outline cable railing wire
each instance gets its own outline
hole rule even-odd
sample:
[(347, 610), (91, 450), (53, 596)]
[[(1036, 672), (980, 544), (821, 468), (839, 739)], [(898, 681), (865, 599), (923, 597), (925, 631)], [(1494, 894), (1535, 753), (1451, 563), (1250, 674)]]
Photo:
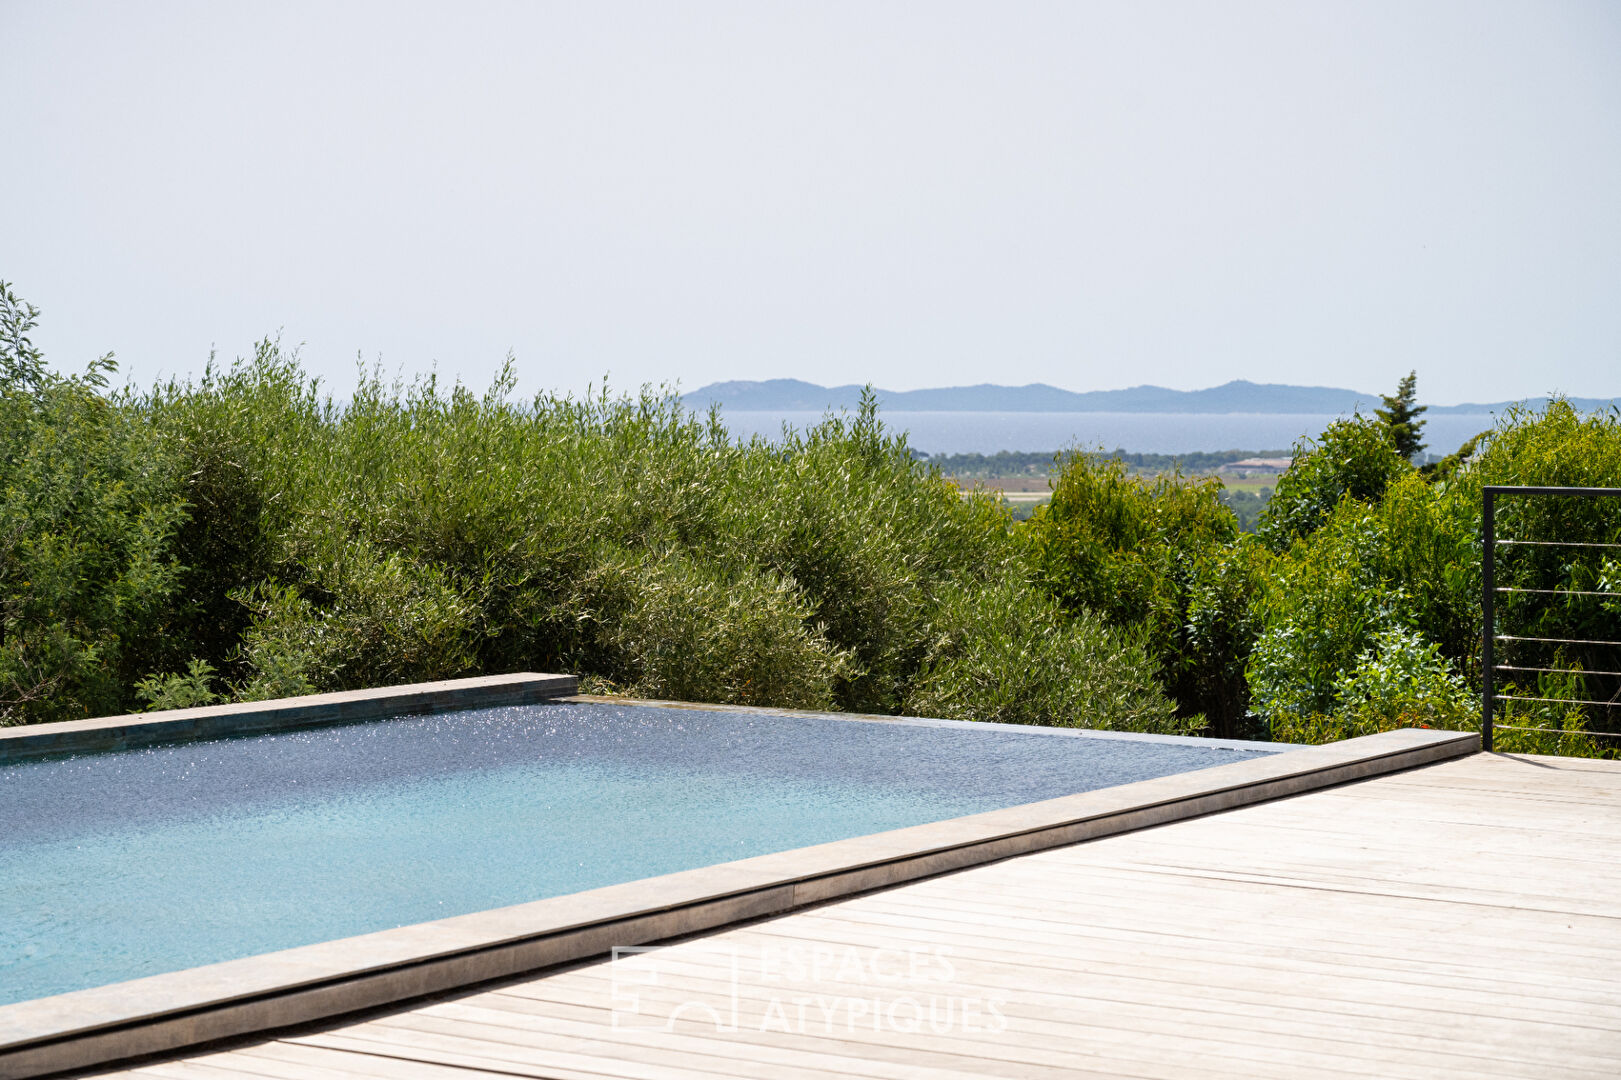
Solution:
[[(1498, 642), (1593, 646), (1621, 648), (1621, 642), (1595, 639), (1550, 638), (1496, 633), (1494, 601), (1497, 593), (1555, 595), (1616, 596), (1612, 593), (1583, 590), (1539, 589), (1495, 586), (1495, 555), (1497, 546), (1579, 547), (1597, 549), (1621, 549), (1621, 543), (1589, 541), (1552, 541), (1521, 539), (1498, 540), (1495, 533), (1495, 504), (1498, 497), (1537, 496), (1557, 496), (1591, 498), (1621, 498), (1621, 488), (1487, 485), (1483, 487), (1482, 526), (1482, 713), (1481, 732), (1482, 750), (1492, 751), (1494, 727), (1501, 726), (1506, 729), (1571, 734), (1563, 729), (1496, 724), (1495, 717), (1497, 700), (1613, 707), (1621, 703), (1496, 694), (1496, 673), (1505, 670), (1527, 670), (1566, 674), (1615, 674), (1607, 672), (1580, 672), (1573, 669), (1539, 669), (1497, 664), (1494, 650)], [(1617, 737), (1609, 732), (1582, 732), (1582, 734)]]
[(1519, 731), (1542, 732), (1565, 735), (1579, 735), (1585, 737), (1600, 737), (1616, 739), (1621, 739), (1621, 733), (1598, 731), (1561, 729), (1541, 726), (1530, 726), (1514, 725), (1498, 723), (1494, 725), (1497, 729)]
[(1508, 540), (1496, 540), (1497, 546), (1539, 546), (1562, 547), (1576, 547), (1621, 550), (1621, 543), (1601, 542), (1569, 541)]
[(1594, 675), (1598, 676), (1621, 677), (1621, 671), (1609, 671), (1592, 669), (1539, 667), (1497, 664), (1496, 671), (1512, 671), (1563, 674)]
[(1495, 700), (1502, 701), (1545, 702), (1563, 704), (1583, 704), (1607, 707), (1613, 707), (1621, 703), (1616, 702), (1591, 699), (1563, 698), (1544, 697), (1497, 694)]
[(1574, 639), (1502, 635), (1495, 635), (1496, 640), (1504, 641), (1537, 642), (1561, 644), (1595, 645), (1604, 646), (1621, 647), (1621, 641), (1617, 641), (1594, 639)]

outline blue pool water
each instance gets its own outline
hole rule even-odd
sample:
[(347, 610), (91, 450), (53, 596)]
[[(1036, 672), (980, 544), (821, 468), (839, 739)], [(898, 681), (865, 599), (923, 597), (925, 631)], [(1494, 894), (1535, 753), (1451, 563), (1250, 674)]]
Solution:
[(685, 709), (569, 703), (492, 709), (0, 766), (0, 1003), (11, 1002), (1140, 780), (1240, 760), (1265, 753), (1186, 741), (1136, 741), (969, 725), (896, 724)]

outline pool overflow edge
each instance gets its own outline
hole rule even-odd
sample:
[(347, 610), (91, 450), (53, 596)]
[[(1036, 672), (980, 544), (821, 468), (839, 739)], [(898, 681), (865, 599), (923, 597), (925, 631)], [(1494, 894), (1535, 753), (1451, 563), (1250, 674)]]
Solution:
[(74, 754), (97, 753), (200, 740), (267, 734), (282, 731), (365, 722), (404, 716), (540, 703), (572, 695), (578, 690), (575, 676), (526, 672), (268, 700), (53, 723), (0, 728), (0, 765)]
[[(994, 861), (1214, 813), (1476, 753), (1481, 748), (1478, 734), (1407, 728), (928, 824), (691, 870), (563, 896), (12, 1004), (0, 1007), (0, 1080), (47, 1076), (315, 1022), (608, 955), (612, 947), (647, 945)], [(472, 694), (442, 708), (490, 707), (498, 694), (541, 693), (541, 700), (573, 694), (572, 677), (531, 675), (456, 681)], [(377, 716), (434, 710), (452, 683), (438, 683), (422, 697), (423, 685), (370, 692), (380, 701)], [(310, 720), (332, 701), (303, 714), (292, 706), (300, 699), (271, 703), (290, 726), (355, 721), (366, 710), (350, 695), (339, 719)], [(138, 718), (114, 718), (96, 731), (139, 727)], [(239, 718), (229, 734), (246, 733)]]
[(661, 699), (646, 699), (612, 695), (575, 694), (555, 699), (560, 702), (720, 712), (792, 719), (807, 718), (911, 727), (928, 727), (961, 730), (994, 731), (1018, 734), (1196, 746), (1205, 749), (1228, 749), (1259, 753), (1280, 753), (1295, 749), (1296, 745), (1250, 740), (1220, 739), (1194, 735), (1176, 735), (984, 721), (974, 721), (878, 714), (793, 709), (763, 706), (722, 705)]

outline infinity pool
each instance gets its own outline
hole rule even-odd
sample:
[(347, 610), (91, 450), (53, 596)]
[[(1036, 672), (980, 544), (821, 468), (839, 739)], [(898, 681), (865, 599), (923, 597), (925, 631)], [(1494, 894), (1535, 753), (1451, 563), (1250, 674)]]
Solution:
[(1212, 766), (1274, 752), (1186, 740), (1124, 739), (985, 725), (859, 721), (818, 717), (586, 703), (562, 703), (490, 709), (0, 766), (0, 1004), (455, 915)]

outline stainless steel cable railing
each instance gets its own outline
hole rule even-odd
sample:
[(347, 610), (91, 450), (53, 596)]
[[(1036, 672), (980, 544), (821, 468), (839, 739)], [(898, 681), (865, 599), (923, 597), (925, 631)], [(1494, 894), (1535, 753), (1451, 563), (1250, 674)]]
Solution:
[[(1540, 637), (1496, 633), (1495, 600), (1498, 594), (1519, 594), (1616, 597), (1621, 600), (1621, 593), (1598, 590), (1531, 588), (1495, 585), (1497, 547), (1548, 547), (1602, 549), (1621, 549), (1621, 543), (1559, 540), (1497, 539), (1495, 532), (1495, 507), (1497, 498), (1505, 496), (1560, 496), (1590, 498), (1621, 498), (1621, 488), (1486, 485), (1483, 489), (1482, 636), (1482, 749), (1492, 751), (1494, 728), (1561, 734), (1569, 734), (1561, 728), (1497, 724), (1496, 703), (1512, 701), (1617, 707), (1621, 702), (1496, 693), (1496, 674), (1501, 671), (1530, 672), (1584, 676), (1615, 676), (1621, 673), (1580, 668), (1542, 667), (1496, 663), (1497, 642), (1533, 643), (1621, 648), (1621, 640)], [(1586, 732), (1591, 735), (1621, 736), (1613, 733)]]

